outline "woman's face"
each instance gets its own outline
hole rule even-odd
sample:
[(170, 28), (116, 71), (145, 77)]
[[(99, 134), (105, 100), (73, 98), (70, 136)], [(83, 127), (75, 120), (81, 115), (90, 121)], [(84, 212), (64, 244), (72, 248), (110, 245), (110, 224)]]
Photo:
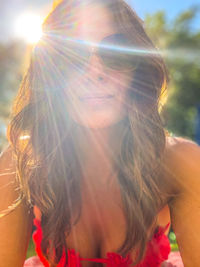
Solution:
[[(108, 127), (118, 123), (127, 116), (127, 108), (126, 106), (129, 86), (131, 86), (133, 75), (133, 71), (124, 72), (108, 68), (103, 63), (96, 53), (94, 52), (89, 59), (88, 64), (84, 67), (84, 71), (70, 73), (70, 79), (66, 88), (67, 102), (67, 110), (69, 115), (77, 124), (94, 129), (99, 129)], [(71, 37), (80, 40), (85, 40), (90, 42), (99, 44), (105, 37), (116, 33), (120, 33), (113, 25), (113, 21), (112, 16), (106, 8), (98, 4), (91, 7), (88, 7), (82, 10), (76, 11), (76, 17), (77, 23), (76, 28), (70, 33)]]

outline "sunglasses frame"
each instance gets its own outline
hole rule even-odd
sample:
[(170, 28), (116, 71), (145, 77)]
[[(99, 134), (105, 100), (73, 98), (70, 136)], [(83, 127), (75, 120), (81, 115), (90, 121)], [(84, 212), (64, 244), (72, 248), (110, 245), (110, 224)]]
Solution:
[[(128, 50), (126, 46), (111, 45), (113, 44), (111, 42), (109, 45), (109, 38), (115, 36), (121, 36), (125, 37), (124, 36), (123, 34), (116, 33), (118, 34), (113, 34), (105, 37), (97, 44), (93, 42), (89, 42), (84, 40), (72, 39), (68, 38), (68, 44), (69, 42), (73, 43), (71, 47), (73, 47), (68, 51), (70, 52), (70, 56), (66, 56), (71, 59), (72, 65), (75, 57), (79, 58), (79, 64), (81, 63), (82, 64), (79, 70), (83, 70), (89, 63), (92, 56), (95, 54), (99, 57), (105, 67), (109, 69), (121, 72), (129, 72), (133, 71), (137, 68), (138, 64), (138, 60), (137, 59), (137, 64), (132, 64), (134, 65), (129, 68), (124, 68), (125, 64), (122, 68), (116, 68), (112, 67), (108, 64), (105, 63), (108, 62), (108, 57), (105, 52), (109, 52), (109, 50), (117, 56), (119, 56), (119, 54), (122, 50), (122, 54), (123, 54), (125, 50), (129, 56), (134, 56), (136, 55), (132, 55), (132, 51), (129, 47)], [(79, 53), (81, 50), (77, 53), (74, 52), (74, 49), (73, 44), (78, 44), (80, 48), (84, 48), (84, 52), (86, 51), (87, 56), (84, 56)], [(126, 37), (125, 40), (129, 41)], [(106, 43), (107, 40), (107, 45)]]

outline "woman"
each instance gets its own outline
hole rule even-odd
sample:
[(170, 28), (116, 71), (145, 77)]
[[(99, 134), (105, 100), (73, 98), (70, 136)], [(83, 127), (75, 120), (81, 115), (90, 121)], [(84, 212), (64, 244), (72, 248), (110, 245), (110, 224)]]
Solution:
[(13, 115), (8, 132), (10, 146), (1, 156), (1, 186), (3, 191), (0, 203), (4, 216), (0, 222), (1, 241), (0, 246), (2, 254), (0, 259), (4, 266), (23, 266), (31, 233), (33, 217), (36, 230), (33, 236), (39, 258), (32, 258), (32, 266), (110, 266), (114, 267), (143, 266), (157, 267), (165, 263), (171, 250), (166, 236), (171, 222), (177, 237), (184, 266), (198, 266), (200, 259), (199, 253), (200, 187), (199, 146), (189, 141), (178, 138), (166, 138), (159, 114), (159, 101), (167, 85), (167, 72), (163, 61), (145, 32), (141, 21), (123, 0), (89, 0), (85, 1), (63, 0), (50, 14), (44, 24), (44, 36), (34, 49), (29, 69), (25, 76), (14, 104)]

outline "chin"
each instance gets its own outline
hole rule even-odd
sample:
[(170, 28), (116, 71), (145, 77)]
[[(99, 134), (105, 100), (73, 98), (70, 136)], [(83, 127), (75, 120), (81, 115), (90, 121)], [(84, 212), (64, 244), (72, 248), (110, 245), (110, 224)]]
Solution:
[(116, 116), (116, 113), (115, 116), (95, 116), (85, 117), (73, 118), (73, 121), (77, 124), (86, 128), (93, 130), (98, 130), (108, 128), (113, 126), (117, 124), (125, 118), (125, 114), (122, 114), (122, 113), (118, 115), (120, 116)]

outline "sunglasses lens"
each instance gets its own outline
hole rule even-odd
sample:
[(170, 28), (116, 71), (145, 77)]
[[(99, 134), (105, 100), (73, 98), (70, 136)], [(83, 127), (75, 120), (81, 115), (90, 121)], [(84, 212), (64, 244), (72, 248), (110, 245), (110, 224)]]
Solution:
[[(131, 48), (131, 43), (125, 35), (121, 34), (113, 34), (103, 39), (98, 48), (98, 55), (102, 60), (105, 66), (111, 69), (122, 71), (128, 71), (134, 70), (137, 66), (139, 61), (139, 57), (135, 54)], [(68, 74), (74, 71), (77, 73), (81, 73), (84, 71), (85, 67), (89, 61), (91, 54), (91, 45), (81, 40), (68, 40), (63, 42), (60, 42), (57, 51), (58, 53), (58, 57), (55, 62), (58, 68), (62, 75), (67, 77)]]
[(131, 48), (131, 42), (122, 34), (116, 34), (108, 37), (103, 40), (100, 46), (99, 51), (99, 55), (102, 59), (105, 65), (109, 67), (110, 68), (117, 70), (132, 70), (136, 68), (138, 64), (138, 57), (134, 54), (132, 49)]

